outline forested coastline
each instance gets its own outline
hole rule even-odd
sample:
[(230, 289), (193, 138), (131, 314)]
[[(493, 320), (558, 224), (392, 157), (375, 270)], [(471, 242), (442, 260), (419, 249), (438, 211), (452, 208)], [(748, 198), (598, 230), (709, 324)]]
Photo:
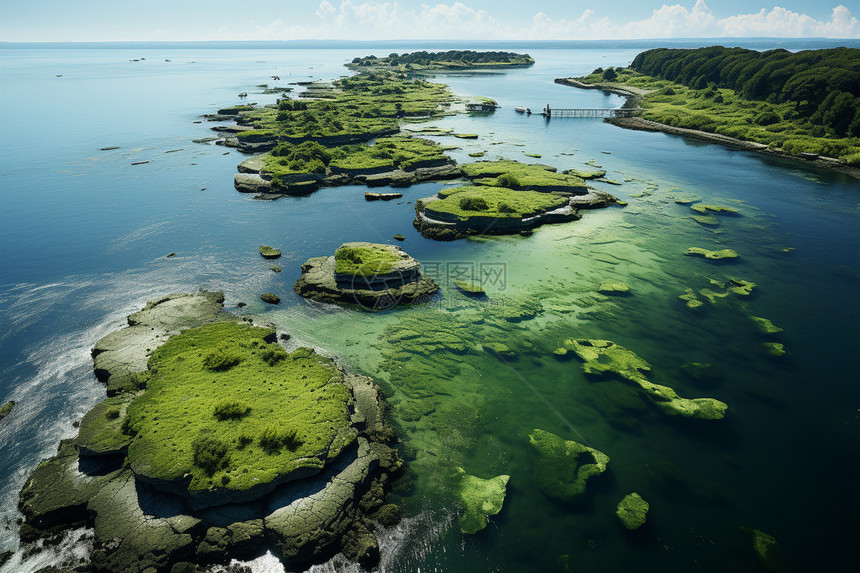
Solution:
[(781, 49), (762, 52), (740, 48), (714, 46), (697, 49), (675, 49), (659, 48), (640, 53), (633, 61), (630, 67), (640, 73), (678, 83), (697, 90), (713, 87), (733, 90), (740, 96), (746, 99), (771, 103), (790, 103), (794, 106), (781, 119), (807, 120), (812, 126), (813, 135), (818, 137), (832, 135), (839, 137), (860, 136), (860, 49), (844, 48), (791, 52)]

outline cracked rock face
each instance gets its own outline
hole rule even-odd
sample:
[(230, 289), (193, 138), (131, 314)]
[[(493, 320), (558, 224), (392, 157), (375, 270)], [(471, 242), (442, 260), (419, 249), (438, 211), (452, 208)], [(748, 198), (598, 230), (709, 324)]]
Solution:
[(20, 536), (25, 542), (51, 536), (76, 527), (88, 526), (94, 529), (94, 548), (90, 558), (95, 571), (142, 573), (167, 572), (178, 563), (227, 563), (232, 559), (250, 559), (270, 550), (286, 562), (303, 563), (321, 560), (339, 551), (367, 565), (378, 558), (378, 547), (368, 524), (369, 515), (384, 505), (383, 494), (391, 476), (402, 464), (388, 444), (393, 434), (383, 421), (383, 401), (371, 378), (350, 375), (333, 365), (338, 380), (348, 391), (345, 405), (348, 413), (338, 434), (351, 435), (345, 446), (313, 472), (274, 477), (270, 483), (239, 492), (213, 487), (203, 503), (188, 490), (159, 487), (136, 473), (127, 456), (130, 443), (139, 438), (124, 424), (130, 404), (146, 392), (147, 361), (152, 353), (167, 340), (185, 330), (212, 324), (243, 322), (222, 310), (223, 295), (204, 292), (188, 295), (172, 295), (151, 303), (129, 317), (129, 326), (100, 340), (93, 350), (96, 371), (112, 395), (85, 415), (78, 438), (62, 441), (55, 456), (42, 462), (33, 472), (21, 492), (19, 506), (25, 519)]

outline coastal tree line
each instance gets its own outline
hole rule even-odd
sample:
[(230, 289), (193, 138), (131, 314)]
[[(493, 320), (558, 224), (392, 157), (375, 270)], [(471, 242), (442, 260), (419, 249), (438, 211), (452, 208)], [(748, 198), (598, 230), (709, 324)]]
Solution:
[(697, 49), (675, 49), (659, 48), (639, 53), (630, 67), (640, 73), (676, 82), (698, 90), (710, 87), (732, 89), (743, 98), (774, 103), (792, 103), (794, 116), (783, 119), (806, 118), (811, 123), (825, 127), (839, 137), (860, 136), (860, 49), (840, 48), (792, 52), (782, 49), (761, 52), (740, 48), (714, 46)]
[(353, 58), (351, 64), (361, 66), (377, 66), (381, 65), (390, 66), (408, 65), (426, 66), (443, 63), (467, 66), (490, 64), (527, 65), (535, 62), (528, 54), (519, 54), (510, 52), (496, 51), (450, 50), (442, 52), (434, 52), (420, 51), (402, 54), (392, 53), (384, 58), (378, 58), (373, 55)]

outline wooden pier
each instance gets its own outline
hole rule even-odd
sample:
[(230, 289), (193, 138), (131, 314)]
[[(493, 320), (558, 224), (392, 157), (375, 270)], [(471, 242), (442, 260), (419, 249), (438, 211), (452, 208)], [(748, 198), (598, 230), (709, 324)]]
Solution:
[(557, 117), (584, 118), (602, 118), (625, 117), (630, 117), (637, 114), (642, 110), (639, 108), (551, 108), (547, 105), (543, 110), (540, 115), (548, 118)]

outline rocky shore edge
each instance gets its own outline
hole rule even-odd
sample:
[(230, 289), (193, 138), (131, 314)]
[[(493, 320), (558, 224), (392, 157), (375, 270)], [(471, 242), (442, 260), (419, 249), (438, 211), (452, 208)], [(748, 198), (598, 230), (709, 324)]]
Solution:
[[(604, 122), (624, 128), (641, 131), (659, 132), (686, 137), (717, 144), (741, 150), (758, 152), (766, 155), (834, 171), (847, 175), (856, 179), (860, 179), (860, 168), (847, 165), (834, 158), (819, 157), (815, 159), (806, 159), (787, 154), (770, 148), (764, 144), (739, 139), (719, 134), (698, 130), (671, 126), (638, 117), (617, 117), (615, 118), (604, 118)], [(642, 97), (648, 91), (615, 86), (609, 86), (601, 83), (595, 84), (587, 84), (571, 78), (556, 78), (554, 83), (580, 89), (597, 90), (628, 97), (623, 107), (639, 107)]]
[[(210, 499), (201, 505), (138, 478), (126, 455), (127, 447), (110, 440), (123, 418), (123, 407), (113, 403), (141, 395), (140, 378), (153, 351), (174, 336), (189, 329), (222, 323), (244, 324), (271, 330), (265, 341), (274, 348), (277, 338), (271, 326), (224, 311), (222, 293), (201, 291), (194, 294), (171, 295), (147, 304), (145, 308), (128, 316), (128, 326), (104, 337), (93, 347), (94, 367), (98, 379), (106, 383), (108, 398), (94, 407), (82, 421), (80, 436), (60, 443), (57, 454), (35, 468), (21, 491), (19, 506), (24, 518), (19, 534), (23, 543), (41, 540), (60, 541), (66, 531), (81, 527), (93, 528), (93, 548), (87, 563), (74, 570), (116, 573), (171, 573), (194, 571), (197, 565), (228, 564), (231, 559), (253, 559), (270, 550), (286, 563), (303, 564), (321, 561), (338, 552), (368, 567), (379, 559), (379, 548), (373, 530), (377, 523), (389, 523), (399, 515), (399, 509), (383, 500), (392, 480), (402, 469), (402, 463), (390, 444), (396, 439), (384, 421), (384, 400), (370, 378), (348, 374), (335, 365), (349, 397), (348, 431), (355, 437), (352, 443), (317, 471), (274, 480), (270, 487), (254, 488), (254, 499)], [(312, 349), (298, 349), (304, 353), (314, 355)], [(107, 420), (92, 425), (94, 418)]]

